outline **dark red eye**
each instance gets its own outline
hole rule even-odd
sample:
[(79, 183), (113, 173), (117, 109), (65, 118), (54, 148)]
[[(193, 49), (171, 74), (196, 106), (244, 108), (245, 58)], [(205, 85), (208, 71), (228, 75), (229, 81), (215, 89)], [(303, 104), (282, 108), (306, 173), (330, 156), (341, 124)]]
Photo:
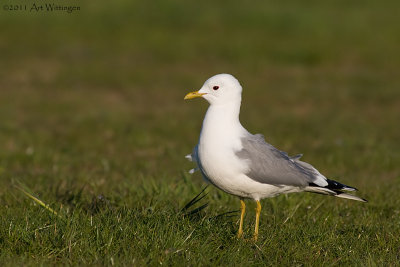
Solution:
[(214, 85), (213, 90), (218, 90), (219, 88), (219, 86), (215, 86)]

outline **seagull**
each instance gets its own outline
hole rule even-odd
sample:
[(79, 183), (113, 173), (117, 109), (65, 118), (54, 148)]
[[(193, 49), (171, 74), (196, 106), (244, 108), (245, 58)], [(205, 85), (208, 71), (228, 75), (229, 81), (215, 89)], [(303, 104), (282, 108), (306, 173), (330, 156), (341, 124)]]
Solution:
[(189, 173), (199, 170), (205, 180), (226, 193), (239, 197), (241, 205), (241, 214), (237, 237), (241, 238), (243, 234), (243, 221), (246, 207), (244, 200), (251, 199), (256, 201), (256, 219), (253, 240), (257, 241), (259, 229), (259, 220), (261, 209), (260, 200), (294, 192), (311, 192), (365, 202), (366, 200), (345, 192), (358, 190), (357, 189), (327, 178), (311, 165), (300, 160), (302, 154), (290, 156), (285, 152), (279, 150), (265, 141), (264, 136), (260, 134), (253, 135), (243, 127), (239, 120), (239, 116), (241, 103), (242, 87), (237, 79), (229, 74), (217, 74), (206, 81), (200, 90), (188, 93), (184, 98), (186, 100), (201, 97), (208, 101), (210, 105), (204, 118), (198, 143), (191, 154), (185, 156), (198, 166)]

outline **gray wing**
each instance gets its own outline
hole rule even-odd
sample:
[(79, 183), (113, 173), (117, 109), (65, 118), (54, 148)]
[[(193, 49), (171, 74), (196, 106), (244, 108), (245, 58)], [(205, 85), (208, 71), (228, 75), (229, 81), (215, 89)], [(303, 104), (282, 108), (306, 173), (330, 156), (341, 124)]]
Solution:
[(279, 150), (267, 143), (265, 141), (263, 136), (259, 134), (253, 135), (249, 134), (241, 139), (243, 148), (235, 154), (240, 158), (248, 160), (249, 164), (249, 169), (246, 175), (252, 179), (261, 183), (279, 185), (307, 186), (317, 180), (318, 173), (310, 164), (300, 161), (301, 154), (290, 158), (287, 153)]

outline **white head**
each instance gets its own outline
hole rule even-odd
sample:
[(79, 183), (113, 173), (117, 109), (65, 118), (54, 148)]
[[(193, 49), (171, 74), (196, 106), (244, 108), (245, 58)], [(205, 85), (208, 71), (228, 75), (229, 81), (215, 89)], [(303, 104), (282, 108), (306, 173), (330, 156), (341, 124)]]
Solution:
[(190, 99), (198, 97), (201, 97), (205, 99), (212, 105), (222, 105), (227, 103), (236, 102), (241, 102), (241, 98), (242, 88), (239, 82), (236, 78), (229, 74), (218, 74), (213, 76), (206, 81), (200, 90), (187, 94), (184, 99)]

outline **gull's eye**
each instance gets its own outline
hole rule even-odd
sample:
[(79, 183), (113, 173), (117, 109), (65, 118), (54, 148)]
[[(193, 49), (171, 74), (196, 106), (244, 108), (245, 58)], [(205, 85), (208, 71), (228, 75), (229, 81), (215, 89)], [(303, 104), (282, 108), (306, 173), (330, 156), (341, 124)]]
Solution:
[(219, 86), (213, 86), (213, 90), (218, 90), (219, 88)]

